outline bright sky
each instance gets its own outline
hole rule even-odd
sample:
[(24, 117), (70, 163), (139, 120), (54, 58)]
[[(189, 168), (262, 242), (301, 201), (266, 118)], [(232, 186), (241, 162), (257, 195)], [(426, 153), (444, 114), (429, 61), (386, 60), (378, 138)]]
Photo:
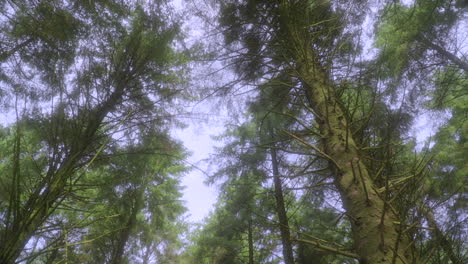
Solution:
[[(201, 222), (209, 213), (217, 199), (217, 191), (215, 186), (208, 186), (204, 183), (207, 178), (208, 163), (202, 160), (209, 158), (210, 154), (214, 154), (215, 141), (210, 136), (218, 135), (224, 131), (223, 122), (215, 121), (201, 120), (196, 118), (192, 120), (185, 120), (185, 123), (189, 126), (185, 129), (172, 130), (172, 135), (183, 142), (185, 148), (193, 154), (187, 160), (187, 166), (194, 165), (192, 170), (183, 177), (182, 184), (185, 187), (183, 199), (185, 200), (185, 205), (188, 209), (188, 220), (192, 223)], [(187, 43), (196, 42), (203, 37), (203, 31), (201, 23), (194, 16), (190, 20), (185, 22), (183, 27), (188, 33)], [(213, 116), (213, 111), (209, 109), (212, 104), (208, 100), (197, 104), (195, 108), (187, 109), (189, 112), (196, 113), (195, 116)], [(186, 1), (180, 0), (172, 0), (173, 6), (178, 10), (183, 12), (188, 10)]]
[(201, 160), (208, 158), (210, 154), (214, 154), (214, 142), (210, 136), (212, 135), (219, 134), (222, 130), (221, 126), (213, 124), (196, 124), (193, 122), (189, 122), (189, 127), (183, 130), (176, 130), (172, 133), (175, 137), (183, 141), (184, 147), (193, 153), (188, 159), (189, 163), (194, 165), (198, 168), (193, 168), (183, 179), (182, 184), (186, 187), (183, 198), (186, 202), (186, 206), (189, 210), (188, 220), (191, 222), (199, 222), (204, 219), (212, 208), (213, 203), (216, 201), (217, 193), (215, 186), (208, 186), (204, 184), (206, 177), (205, 171), (207, 170), (207, 163)]

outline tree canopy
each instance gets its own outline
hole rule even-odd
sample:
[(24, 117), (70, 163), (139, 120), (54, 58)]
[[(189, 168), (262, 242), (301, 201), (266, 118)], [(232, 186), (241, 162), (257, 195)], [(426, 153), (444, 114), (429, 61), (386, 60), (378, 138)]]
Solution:
[[(468, 116), (468, 54), (467, 29), (468, 5), (463, 1), (418, 0), (385, 2), (373, 1), (278, 0), (170, 1), (160, 0), (138, 1), (20, 1), (0, 0), (0, 110), (5, 117), (0, 126), (0, 264), (27, 263), (189, 263), (218, 264), (265, 263), (303, 264), (318, 263), (459, 264), (468, 262), (466, 205)], [(189, 223), (183, 199), (183, 177), (194, 167), (185, 161), (190, 153), (174, 135), (174, 129), (183, 127), (190, 103), (228, 112), (224, 130), (213, 136), (219, 147), (207, 161), (211, 167), (205, 183), (217, 186), (220, 194), (212, 212), (200, 223)], [(421, 123), (428, 123), (422, 132)]]

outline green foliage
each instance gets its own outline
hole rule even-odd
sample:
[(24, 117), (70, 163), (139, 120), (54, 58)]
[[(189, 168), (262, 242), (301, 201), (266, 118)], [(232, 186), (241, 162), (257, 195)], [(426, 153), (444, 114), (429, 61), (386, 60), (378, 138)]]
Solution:
[[(180, 199), (182, 195), (178, 175), (187, 169), (177, 164), (179, 158), (183, 158), (177, 146), (172, 150), (166, 150), (164, 154), (150, 153), (159, 149), (158, 145), (164, 137), (154, 135), (142, 145), (116, 151), (112, 160), (96, 167), (97, 173), (90, 173), (91, 179), (83, 178), (83, 186), (96, 186), (85, 191), (96, 195), (82, 195), (91, 199), (82, 206), (92, 213), (92, 218), (100, 221), (91, 221), (91, 225), (85, 226), (88, 230), (87, 235), (82, 239), (91, 241), (76, 249), (75, 253), (79, 258), (91, 256), (90, 263), (99, 259), (112, 259), (112, 254), (116, 254), (116, 245), (124, 239), (127, 245), (124, 254), (129, 259), (146, 254), (153, 257), (162, 255), (178, 248), (178, 237), (184, 229), (179, 217), (186, 211)], [(122, 233), (129, 229), (129, 238), (122, 237)], [(94, 239), (102, 234), (107, 234), (104, 238)], [(165, 245), (166, 249), (156, 245)]]
[(39, 2), (32, 13), (27, 14), (19, 13), (14, 26), (12, 33), (15, 37), (24, 38), (34, 36), (39, 38), (45, 42), (59, 41), (64, 42), (73, 40), (81, 25), (79, 25), (77, 20), (70, 13), (62, 9), (58, 9), (53, 3)]
[[(467, 151), (468, 127), (468, 107), (468, 98), (466, 94), (465, 88), (468, 84), (466, 74), (459, 74), (457, 70), (449, 69), (438, 73), (435, 81), (437, 88), (428, 107), (449, 111), (450, 118), (439, 130), (433, 139), (434, 145), (430, 151), (434, 154), (434, 160), (431, 166), (433, 168), (430, 186), (431, 186), (431, 196), (438, 199), (442, 198), (446, 199), (461, 192), (466, 184), (466, 177), (468, 170), (466, 163)], [(458, 202), (461, 202), (456, 206), (459, 208), (463, 207), (464, 198), (459, 197)]]
[(176, 258), (180, 245), (179, 236), (186, 226), (181, 218), (185, 211), (181, 198), (180, 176), (187, 170), (182, 161), (186, 158), (185, 150), (169, 137), (171, 119), (167, 113), (178, 109), (170, 104), (180, 91), (175, 86), (183, 82), (185, 77), (178, 74), (185, 71), (186, 55), (175, 51), (174, 42), (180, 33), (179, 25), (169, 6), (159, 0), (147, 5), (136, 1), (20, 1), (5, 3), (1, 13), (0, 61), (3, 98), (15, 98), (6, 104), (6, 112), (15, 110), (17, 117), (14, 124), (1, 129), (0, 182), (0, 263), (30, 262), (119, 263), (134, 262), (137, 257), (165, 261)]
[[(243, 256), (240, 249), (246, 243), (241, 225), (239, 231), (232, 231), (233, 222), (240, 225), (249, 219), (249, 214), (240, 213), (244, 205), (254, 205), (254, 216), (262, 213), (267, 222), (257, 222), (262, 234), (272, 235), (268, 239), (255, 241), (256, 249), (265, 248), (280, 251), (280, 239), (275, 228), (274, 197), (271, 190), (253, 195), (240, 183), (247, 179), (260, 190), (269, 190), (271, 170), (268, 149), (275, 146), (280, 157), (280, 170), (285, 191), (290, 229), (295, 239), (309, 240), (310, 244), (295, 242), (296, 262), (301, 263), (354, 263), (358, 261), (335, 253), (332, 248), (348, 252), (360, 252), (362, 244), (354, 240), (357, 231), (350, 228), (357, 219), (350, 219), (349, 211), (342, 212), (339, 196), (344, 200), (349, 199), (346, 186), (337, 191), (342, 176), (333, 167), (333, 159), (323, 154), (347, 153), (347, 147), (327, 149), (327, 136), (322, 133), (342, 124), (346, 125), (346, 134), (340, 137), (352, 138), (357, 145), (357, 155), (349, 164), (359, 159), (365, 167), (354, 168), (354, 182), (359, 182), (358, 176), (364, 168), (369, 175), (373, 191), (385, 205), (374, 213), (384, 224), (387, 215), (381, 211), (394, 213), (401, 222), (391, 224), (399, 235), (411, 237), (414, 258), (424, 263), (460, 262), (466, 249), (463, 245), (463, 217), (460, 209), (465, 203), (462, 187), (466, 184), (462, 178), (466, 173), (466, 79), (462, 40), (458, 34), (466, 9), (455, 1), (418, 0), (409, 4), (389, 3), (377, 6), (377, 18), (370, 15), (376, 6), (359, 3), (348, 4), (338, 1), (219, 1), (219, 24), (226, 48), (227, 63), (236, 74), (239, 82), (252, 85), (256, 88), (246, 105), (249, 111), (242, 122), (219, 137), (225, 143), (215, 160), (220, 169), (209, 179), (209, 183), (219, 183), (221, 193), (216, 210), (196, 234), (187, 259), (209, 263), (228, 261), (234, 263), (234, 256)], [(438, 132), (432, 149), (419, 151), (411, 135), (414, 118), (423, 112), (422, 104), (450, 112), (451, 118)], [(372, 39), (376, 56), (363, 53), (362, 37), (358, 32), (366, 15), (376, 26)], [(431, 232), (423, 230), (429, 218), (425, 212), (428, 205), (435, 212), (448, 212), (453, 225), (449, 224), (444, 217), (439, 219), (443, 232), (431, 223)], [(390, 238), (385, 237), (387, 230), (373, 239), (388, 247)], [(281, 258), (269, 257), (261, 258), (256, 254), (255, 263), (269, 263)], [(320, 103), (326, 104), (320, 113), (316, 111)], [(344, 116), (334, 116), (338, 107)], [(304, 100), (323, 96), (324, 100)], [(441, 243), (453, 245), (451, 251)], [(445, 232), (451, 226), (457, 231)], [(361, 20), (354, 19), (359, 13)]]
[[(455, 33), (452, 29), (456, 27), (460, 17), (463, 16), (463, 10), (456, 7), (454, 1), (419, 0), (408, 6), (401, 4), (388, 4), (381, 10), (381, 14), (376, 26), (376, 39), (373, 45), (379, 49), (379, 66), (382, 70), (382, 77), (387, 78), (398, 77), (405, 73), (413, 79), (419, 78), (416, 68), (424, 68), (414, 62), (425, 62), (427, 65), (432, 63), (425, 58), (439, 54), (441, 58), (441, 64), (446, 64), (449, 60), (437, 51), (431, 53), (433, 43), (449, 43)], [(430, 60), (435, 60), (433, 56)]]
[[(190, 59), (204, 52), (203, 47), (183, 51), (182, 16), (174, 13), (167, 1), (27, 1), (0, 1), (0, 96), (3, 114), (16, 114), (16, 119), (0, 128), (0, 263), (7, 263), (224, 263), (228, 264), (282, 263), (281, 249), (291, 242), (296, 263), (351, 263), (364, 262), (362, 243), (379, 240), (378, 250), (388, 253), (404, 244), (402, 237), (408, 237), (407, 253), (421, 263), (462, 263), (466, 254), (466, 193), (468, 120), (466, 40), (460, 37), (467, 7), (462, 1), (416, 0), (408, 4), (310, 0), (306, 1), (213, 1), (218, 13), (210, 23), (219, 30), (211, 46), (223, 38), (219, 56), (236, 75), (236, 80), (222, 88), (248, 84), (249, 93), (240, 122), (231, 125), (218, 139), (224, 143), (212, 161), (217, 171), (206, 181), (219, 185), (220, 195), (214, 210), (189, 236), (183, 216), (186, 211), (182, 199), (181, 177), (189, 170), (183, 163), (188, 153), (169, 135), (175, 116), (182, 107), (181, 100), (193, 96), (186, 88)], [(412, 121), (424, 111), (443, 115), (446, 120), (434, 134), (427, 146), (420, 151), (411, 135)], [(379, 220), (376, 236), (358, 240), (360, 220), (369, 216)], [(376, 27), (371, 37), (376, 57), (364, 53), (363, 28), (366, 16)], [(342, 167), (353, 166), (352, 189), (340, 185), (345, 176)], [(367, 201), (352, 198), (359, 190), (361, 182)], [(348, 155), (354, 153), (349, 162), (338, 165), (334, 159)], [(286, 224), (292, 241), (282, 240)], [(334, 136), (346, 142), (346, 146), (335, 145)], [(287, 225), (279, 212), (283, 206), (286, 212)], [(395, 229), (398, 238), (385, 236)], [(382, 207), (372, 207), (375, 201), (382, 201)], [(365, 182), (361, 170), (369, 177)]]

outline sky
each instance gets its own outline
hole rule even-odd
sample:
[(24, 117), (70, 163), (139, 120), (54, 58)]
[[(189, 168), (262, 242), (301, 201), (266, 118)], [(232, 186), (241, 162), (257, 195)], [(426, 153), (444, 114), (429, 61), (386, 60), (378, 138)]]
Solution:
[(220, 123), (216, 124), (212, 124), (189, 122), (187, 129), (180, 129), (173, 131), (173, 136), (182, 141), (186, 149), (193, 154), (187, 160), (187, 166), (195, 165), (192, 170), (185, 175), (182, 181), (182, 185), (186, 187), (183, 198), (188, 209), (188, 220), (193, 223), (202, 221), (208, 214), (213, 207), (217, 197), (217, 191), (215, 186), (210, 186), (203, 184), (206, 179), (207, 165), (203, 160), (209, 157), (209, 155), (214, 153), (214, 149), (215, 143), (211, 136), (221, 133), (223, 130)]
[[(204, 122), (195, 119), (187, 122), (188, 127), (184, 129), (177, 129), (173, 131), (173, 136), (182, 141), (186, 149), (193, 154), (187, 160), (187, 166), (194, 165), (192, 170), (186, 174), (181, 183), (185, 188), (183, 198), (188, 209), (188, 220), (193, 223), (202, 221), (209, 213), (212, 209), (217, 197), (217, 191), (215, 186), (209, 186), (204, 183), (207, 178), (208, 164), (204, 160), (210, 157), (210, 154), (214, 154), (214, 147), (216, 143), (211, 136), (218, 135), (224, 131), (223, 122), (218, 121)], [(420, 145), (431, 135), (430, 132), (440, 125), (424, 116), (418, 118), (413, 129), (412, 134), (417, 138)], [(189, 36), (195, 39), (200, 38), (203, 30), (197, 22), (191, 20), (186, 24), (190, 32)], [(207, 102), (198, 105), (195, 109), (191, 109), (193, 112), (209, 114), (212, 112), (206, 105), (211, 103)], [(183, 1), (179, 0), (172, 1), (177, 9), (182, 10), (186, 7)], [(0, 124), (6, 125), (12, 121), (8, 119), (9, 113), (0, 117)]]
[[(183, 195), (183, 199), (188, 210), (187, 216), (187, 220), (192, 223), (199, 223), (208, 215), (217, 199), (217, 190), (215, 186), (209, 186), (204, 183), (207, 179), (208, 171), (208, 162), (205, 160), (215, 153), (214, 147), (216, 143), (211, 137), (220, 134), (224, 131), (223, 121), (219, 120), (224, 118), (219, 115), (219, 109), (216, 113), (212, 108), (213, 103), (208, 100), (205, 101), (196, 103), (195, 106), (190, 106), (185, 109), (196, 117), (191, 120), (182, 120), (188, 127), (184, 129), (177, 129), (172, 131), (172, 135), (177, 139), (181, 140), (184, 146), (191, 154), (187, 160), (187, 166), (192, 166), (192, 169), (182, 178), (182, 184), (185, 188)], [(200, 20), (193, 16), (189, 20), (184, 23), (183, 28), (187, 35), (186, 42), (188, 45), (196, 43), (201, 39), (205, 33)], [(172, 3), (176, 10), (183, 12), (187, 11), (188, 6), (187, 1), (179, 0), (173, 0)]]
[[(172, 136), (182, 141), (185, 148), (193, 155), (188, 156), (186, 167), (194, 166), (182, 179), (182, 184), (185, 188), (183, 198), (185, 205), (188, 209), (187, 220), (192, 223), (200, 223), (209, 213), (217, 199), (217, 191), (215, 186), (209, 186), (204, 184), (206, 177), (208, 162), (203, 162), (210, 154), (214, 154), (215, 141), (210, 137), (214, 135), (218, 135), (224, 131), (223, 122), (219, 120), (219, 114), (213, 116), (213, 110), (209, 108), (211, 104), (208, 100), (193, 106), (187, 106), (185, 110), (197, 117), (191, 120), (183, 120), (189, 126), (184, 129), (173, 129)], [(185, 24), (187, 31), (190, 31), (190, 41), (197, 41), (203, 33), (199, 23), (191, 21)], [(6, 126), (14, 122), (14, 111), (0, 113), (0, 125)], [(175, 0), (173, 3), (177, 9), (183, 10), (186, 7), (182, 0)], [(200, 119), (199, 116), (210, 116), (211, 121), (207, 118)]]
[[(216, 143), (212, 138), (213, 135), (218, 135), (224, 131), (223, 122), (216, 121), (212, 122), (196, 120), (186, 122), (188, 126), (186, 129), (180, 129), (173, 131), (173, 136), (182, 141), (186, 149), (193, 154), (187, 159), (188, 166), (195, 165), (196, 167), (186, 174), (181, 184), (186, 187), (183, 198), (188, 209), (188, 220), (193, 223), (201, 222), (205, 216), (207, 217), (217, 199), (217, 190), (215, 186), (207, 186), (204, 183), (207, 178), (207, 163), (202, 160), (209, 158), (210, 154), (214, 154), (214, 147)], [(438, 118), (432, 119), (426, 114), (417, 117), (409, 134), (416, 139), (417, 146), (417, 150), (421, 151), (429, 138), (434, 134), (437, 129), (446, 119), (439, 115)], [(188, 34), (188, 42), (194, 42), (203, 38), (204, 30), (199, 22), (196, 18), (192, 17), (189, 21), (185, 23), (185, 29)], [(369, 51), (367, 56), (374, 56), (372, 42), (369, 38), (372, 34), (373, 29), (370, 25), (374, 23), (370, 14), (366, 19), (363, 36), (366, 43), (365, 48)], [(198, 103), (196, 109), (191, 109), (191, 111), (210, 115), (213, 111), (209, 107), (211, 103), (209, 101)], [(180, 11), (184, 11), (187, 7), (186, 1), (178, 0), (174, 0), (173, 3), (175, 8)], [(412, 2), (408, 0), (404, 4), (409, 4)], [(372, 12), (378, 12), (375, 8)]]

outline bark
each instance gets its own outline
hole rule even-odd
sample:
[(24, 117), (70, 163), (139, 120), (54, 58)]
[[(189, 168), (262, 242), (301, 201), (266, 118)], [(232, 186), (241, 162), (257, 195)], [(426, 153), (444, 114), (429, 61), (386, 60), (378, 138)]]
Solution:
[(463, 263), (461, 259), (459, 259), (453, 250), (456, 247), (454, 247), (452, 242), (448, 239), (439, 227), (439, 226), (433, 215), (428, 208), (423, 208), (423, 213), (427, 220), (430, 227), (432, 228), (436, 238), (438, 240), (439, 244), (452, 262), (454, 264), (461, 264)]
[(18, 51), (22, 49), (34, 41), (34, 38), (30, 37), (32, 38), (30, 38), (19, 44), (18, 44), (9, 50), (4, 52), (0, 53), (0, 62), (4, 61), (10, 57), (12, 55)]
[(69, 179), (73, 176), (82, 158), (91, 151), (89, 148), (94, 142), (96, 133), (106, 115), (115, 108), (120, 101), (123, 95), (126, 83), (121, 83), (107, 100), (99, 107), (95, 109), (95, 114), (91, 115), (84, 132), (80, 137), (74, 140), (75, 144), (71, 145), (69, 153), (64, 160), (59, 168), (50, 168), (48, 172), (42, 181), (36, 188), (34, 192), (25, 203), (21, 210), (16, 218), (12, 219), (12, 224), (6, 227), (0, 239), (0, 264), (13, 264), (29, 240), (60, 203), (63, 199), (66, 191), (65, 188)]
[(283, 251), (283, 255), (285, 264), (294, 264), (294, 259), (291, 240), (288, 219), (285, 207), (281, 180), (279, 175), (278, 162), (276, 153), (276, 149), (271, 147), (271, 152), (273, 175), (275, 191), (276, 209), (279, 221), (279, 225), (282, 243)]
[(249, 256), (249, 264), (254, 264), (254, 253), (253, 238), (252, 221), (251, 213), (249, 209), (248, 231), (248, 238)]
[(455, 55), (442, 47), (426, 39), (423, 39), (422, 42), (425, 45), (429, 48), (435, 51), (441, 56), (445, 58), (451, 62), (456, 65), (461, 69), (468, 73), (468, 63), (459, 58)]
[(398, 215), (386, 206), (384, 201), (375, 190), (370, 173), (360, 158), (360, 152), (352, 133), (344, 112), (336, 97), (333, 85), (327, 71), (321, 64), (313, 49), (312, 40), (308, 39), (308, 33), (299, 25), (294, 23), (296, 14), (292, 13), (286, 1), (281, 3), (281, 26), (288, 36), (288, 41), (286, 46), (294, 58), (296, 77), (300, 79), (306, 90), (306, 98), (312, 108), (315, 112), (322, 138), (322, 145), (319, 154), (328, 159), (335, 169), (335, 184), (339, 191), (347, 215), (351, 222), (356, 253), (360, 256), (360, 264), (402, 264), (417, 263), (409, 240), (394, 223), (399, 221)]
[(140, 191), (136, 191), (136, 197), (134, 197), (134, 202), (131, 211), (131, 213), (125, 226), (120, 232), (118, 241), (117, 242), (117, 246), (112, 255), (111, 264), (119, 264), (123, 263), (125, 250), (125, 247), (130, 237), (131, 231), (134, 226), (135, 226), (136, 222), (136, 218), (139, 211), (140, 211), (142, 200)]
[[(308, 89), (307, 99), (322, 120), (319, 123), (320, 132), (323, 136), (322, 145), (322, 151), (334, 166), (336, 171), (335, 184), (340, 192), (343, 204), (351, 221), (356, 251), (360, 257), (360, 263), (413, 263), (408, 240), (400, 234), (399, 227), (392, 224), (399, 221), (398, 215), (386, 206), (384, 201), (375, 190), (371, 176), (364, 163), (360, 160), (359, 149), (355, 142), (344, 114), (344, 111), (338, 103), (328, 78), (324, 72), (319, 70), (317, 66), (313, 68), (303, 61), (298, 68), (299, 77)], [(384, 214), (383, 222), (380, 220)], [(311, 61), (311, 57), (307, 61)]]

